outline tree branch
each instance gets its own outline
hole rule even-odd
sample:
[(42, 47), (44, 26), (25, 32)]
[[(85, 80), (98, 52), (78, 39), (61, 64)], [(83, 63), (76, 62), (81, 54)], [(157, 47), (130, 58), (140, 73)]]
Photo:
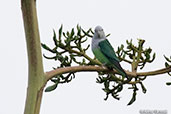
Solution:
[(60, 43), (60, 47), (65, 50), (71, 53), (75, 53), (86, 58), (88, 60), (94, 64), (101, 65), (103, 65), (97, 60), (95, 60), (90, 57), (86, 54), (85, 53), (85, 52), (80, 51), (80, 52), (72, 49), (68, 49), (68, 48), (61, 44)]
[[(57, 75), (63, 74), (71, 72), (84, 72), (82, 71), (87, 72), (85, 71), (90, 72), (103, 72), (117, 74), (119, 73), (115, 71), (116, 70), (112, 71), (104, 67), (98, 66), (74, 66), (72, 67), (58, 68), (58, 69), (47, 72), (46, 71), (45, 78), (46, 76), (46, 81), (50, 80), (52, 78)], [(131, 77), (142, 76), (150, 76), (162, 74), (169, 72), (171, 72), (171, 67), (167, 67), (169, 68), (165, 68), (153, 71), (145, 72), (141, 72), (137, 73), (126, 71), (127, 75)]]
[(169, 67), (160, 69), (152, 71), (146, 72), (141, 72), (137, 73), (137, 76), (153, 76), (162, 74), (166, 73), (171, 72), (171, 66)]
[(43, 79), (45, 78), (43, 69), (42, 56), (40, 42), (40, 38), (39, 34), (37, 17), (36, 8), (36, 0), (21, 0), (21, 6), (23, 17), (24, 25), (26, 40), (27, 47), (28, 61), (28, 65), (29, 69), (28, 74), (28, 83), (27, 94), (26, 98), (24, 114), (39, 114), (41, 101), (42, 97), (45, 80)]

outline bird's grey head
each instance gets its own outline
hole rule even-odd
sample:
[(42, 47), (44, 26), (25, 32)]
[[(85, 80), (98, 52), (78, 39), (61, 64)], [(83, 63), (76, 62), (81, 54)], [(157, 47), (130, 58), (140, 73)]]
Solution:
[(106, 39), (105, 34), (102, 27), (100, 26), (96, 26), (94, 34), (94, 38), (105, 39), (105, 37)]

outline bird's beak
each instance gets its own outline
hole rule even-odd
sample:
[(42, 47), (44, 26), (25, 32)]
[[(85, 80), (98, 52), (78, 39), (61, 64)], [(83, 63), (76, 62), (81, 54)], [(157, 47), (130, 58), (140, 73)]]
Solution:
[(100, 34), (98, 32), (98, 36), (100, 39)]
[(100, 32), (98, 32), (98, 37), (101, 38), (102, 37), (102, 33)]

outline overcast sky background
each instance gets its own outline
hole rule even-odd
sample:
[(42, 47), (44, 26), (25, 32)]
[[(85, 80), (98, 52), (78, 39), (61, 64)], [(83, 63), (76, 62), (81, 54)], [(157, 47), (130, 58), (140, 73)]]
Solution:
[[(125, 44), (125, 41), (132, 38), (134, 43), (137, 43), (137, 38), (141, 38), (146, 40), (145, 46), (148, 47), (150, 46), (157, 55), (155, 60), (152, 64), (148, 64), (143, 71), (148, 71), (163, 68), (165, 61), (163, 57), (164, 54), (168, 56), (171, 55), (171, 9), (171, 0), (83, 0), (38, 0), (37, 4), (38, 16), (40, 30), (41, 42), (46, 43), (53, 47), (52, 37), (53, 35), (53, 29), (58, 30), (62, 23), (64, 26), (64, 30), (69, 30), (79, 24), (84, 28), (87, 29), (91, 27), (94, 29), (96, 25), (101, 25), (104, 29), (105, 33), (111, 33), (109, 40), (115, 49), (121, 44)], [(132, 96), (132, 90), (125, 89), (120, 95), (122, 100), (118, 101), (111, 97), (106, 101), (102, 100), (105, 98), (105, 94), (101, 89), (103, 86), (96, 83), (97, 73), (78, 73), (73, 81), (69, 84), (61, 85), (54, 91), (50, 93), (44, 93), (41, 108), (41, 114), (91, 114), (95, 113), (102, 114), (110, 114), (115, 113), (122, 114), (127, 113), (138, 114), (140, 110), (167, 110), (168, 114), (171, 113), (171, 104), (170, 100), (171, 92), (171, 87), (165, 85), (166, 82), (171, 81), (171, 77), (166, 74), (147, 78), (144, 82), (147, 89), (147, 93), (143, 94), (140, 89), (138, 93), (136, 102), (129, 106), (127, 104)], [(27, 61), (27, 56), (25, 38), (23, 23), (20, 5), (20, 0), (4, 0), (0, 5), (0, 53), (1, 51), (0, 62), (1, 75), (0, 84), (0, 114), (23, 114), (26, 95), (28, 66)], [(56, 64), (56, 62), (50, 61), (44, 59), (44, 70), (47, 71), (51, 70)], [(122, 62), (121, 64), (125, 69), (130, 70), (130, 67)], [(91, 56), (93, 55), (89, 50), (88, 54)], [(46, 53), (44, 49), (42, 53)]]

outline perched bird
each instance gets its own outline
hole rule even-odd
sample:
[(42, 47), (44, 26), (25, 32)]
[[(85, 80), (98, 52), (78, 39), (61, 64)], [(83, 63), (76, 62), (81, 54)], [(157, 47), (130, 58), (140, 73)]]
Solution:
[(106, 38), (105, 34), (102, 27), (101, 26), (97, 26), (95, 29), (93, 39), (92, 37), (91, 47), (94, 54), (97, 59), (105, 66), (111, 69), (112, 68), (113, 70), (113, 68), (117, 71), (124, 77), (128, 78), (127, 74), (125, 72), (119, 63), (120, 61), (118, 57), (116, 55), (113, 48), (109, 42)]

